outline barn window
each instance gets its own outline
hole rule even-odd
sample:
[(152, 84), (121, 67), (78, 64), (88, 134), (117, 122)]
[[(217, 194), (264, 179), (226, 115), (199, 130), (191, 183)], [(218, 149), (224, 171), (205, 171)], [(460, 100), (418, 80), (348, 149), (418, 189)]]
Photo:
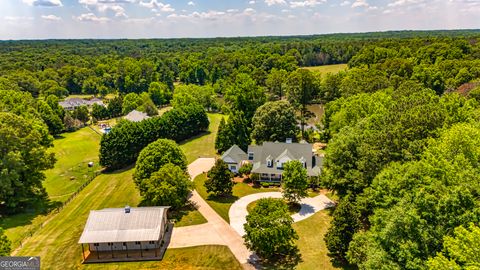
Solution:
[(149, 244), (155, 244), (154, 241), (149, 241)]
[(99, 245), (99, 243), (94, 243), (93, 245), (96, 247), (100, 246)]
[(136, 245), (140, 245), (140, 242), (138, 241), (135, 242)]

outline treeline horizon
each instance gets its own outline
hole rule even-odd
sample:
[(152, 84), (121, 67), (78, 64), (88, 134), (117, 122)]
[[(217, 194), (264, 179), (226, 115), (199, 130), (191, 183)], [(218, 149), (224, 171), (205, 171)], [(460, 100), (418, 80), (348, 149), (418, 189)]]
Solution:
[(168, 40), (177, 40), (179, 41), (192, 40), (235, 39), (239, 40), (244, 39), (260, 39), (264, 38), (293, 39), (298, 38), (302, 39), (315, 38), (333, 38), (335, 39), (342, 36), (354, 37), (360, 39), (383, 38), (388, 38), (401, 37), (405, 38), (410, 37), (441, 36), (464, 35), (472, 35), (480, 33), (480, 29), (474, 28), (463, 28), (459, 29), (427, 29), (417, 30), (409, 29), (395, 30), (373, 31), (347, 32), (339, 32), (310, 34), (290, 35), (245, 35), (231, 36), (179, 37), (145, 37), (131, 38), (123, 37), (113, 38), (109, 37), (103, 38), (95, 38), (91, 37), (79, 38), (36, 38), (14, 39), (0, 39), (0, 43), (17, 42), (60, 41), (79, 41), (83, 40), (102, 41), (129, 41), (152, 40), (159, 40), (163, 41)]

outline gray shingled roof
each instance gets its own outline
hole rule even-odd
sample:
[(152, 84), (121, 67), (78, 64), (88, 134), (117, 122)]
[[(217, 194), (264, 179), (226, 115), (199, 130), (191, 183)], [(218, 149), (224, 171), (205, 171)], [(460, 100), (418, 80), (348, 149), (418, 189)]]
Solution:
[(221, 157), (221, 159), (228, 163), (233, 163), (229, 161), (229, 157), (234, 163), (238, 164), (245, 160), (247, 160), (247, 155), (241, 148), (236, 145), (234, 145), (228, 149)]
[[(312, 145), (307, 143), (289, 143), (269, 142), (265, 142), (261, 145), (249, 146), (248, 151), (254, 153), (253, 165), (252, 172), (257, 173), (281, 174), (284, 170), (276, 168), (276, 161), (281, 158), (286, 156), (290, 159), (299, 160), (303, 157), (306, 161), (307, 173), (310, 176), (315, 176), (320, 174), (323, 163), (323, 158), (314, 155), (312, 151)], [(267, 167), (266, 161), (268, 156), (271, 156), (273, 160), (273, 167)], [(315, 159), (315, 166), (313, 166), (313, 159)]]
[(163, 227), (163, 219), (169, 207), (142, 207), (138, 208), (131, 208), (129, 213), (125, 213), (125, 208), (111, 208), (99, 210), (91, 210), (83, 232), (78, 243), (97, 243), (120, 242), (149, 241), (155, 241), (159, 240)]
[(124, 117), (124, 119), (134, 122), (139, 122), (144, 120), (150, 118), (147, 114), (136, 110), (133, 110)]

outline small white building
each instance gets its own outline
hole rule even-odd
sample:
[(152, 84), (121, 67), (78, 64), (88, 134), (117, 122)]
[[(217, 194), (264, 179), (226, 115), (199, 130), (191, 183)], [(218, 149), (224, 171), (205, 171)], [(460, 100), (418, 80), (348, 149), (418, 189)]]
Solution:
[[(82, 234), (78, 243), (82, 245), (82, 249), (84, 260), (87, 261), (90, 255), (95, 260), (100, 260), (106, 254), (108, 259), (115, 258), (120, 262), (123, 258), (131, 260), (134, 253), (139, 257), (143, 257), (149, 251), (154, 251), (154, 255), (148, 255), (155, 257), (162, 245), (167, 227), (167, 211), (169, 207), (145, 207), (131, 208), (127, 206), (124, 208), (111, 208), (90, 211), (89, 216)], [(84, 244), (87, 244), (87, 255), (85, 257)]]

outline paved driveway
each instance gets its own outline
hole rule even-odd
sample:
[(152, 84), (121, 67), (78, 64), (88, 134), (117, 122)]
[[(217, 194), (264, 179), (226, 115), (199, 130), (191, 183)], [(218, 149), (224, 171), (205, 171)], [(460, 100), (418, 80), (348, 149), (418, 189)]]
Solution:
[[(190, 199), (196, 206), (200, 213), (207, 219), (208, 223), (198, 225), (174, 228), (172, 234), (171, 241), (169, 247), (171, 248), (193, 246), (215, 244), (226, 245), (245, 269), (251, 269), (253, 266), (248, 263), (253, 262), (258, 258), (248, 250), (244, 244), (243, 238), (224, 220), (218, 215), (198, 193), (194, 189)], [(215, 162), (215, 158), (199, 158), (193, 162), (187, 167), (192, 180), (198, 175), (211, 169)]]
[[(230, 225), (238, 234), (243, 236), (245, 234), (244, 227), (243, 227), (246, 222), (246, 217), (248, 213), (247, 208), (248, 204), (262, 198), (282, 198), (282, 194), (279, 192), (266, 192), (264, 193), (258, 193), (249, 195), (241, 198), (232, 204), (229, 210)], [(319, 195), (312, 198), (306, 198), (301, 201), (301, 207), (300, 211), (292, 216), (294, 222), (298, 222), (311, 216), (315, 213), (326, 208), (331, 207), (335, 204), (324, 195)]]

